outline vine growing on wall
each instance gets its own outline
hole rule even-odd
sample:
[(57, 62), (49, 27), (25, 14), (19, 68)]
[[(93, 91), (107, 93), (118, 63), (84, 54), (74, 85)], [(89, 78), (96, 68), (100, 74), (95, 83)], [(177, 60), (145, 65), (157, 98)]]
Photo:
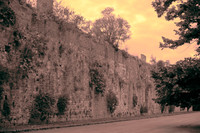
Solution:
[(20, 32), (17, 28), (12, 32), (10, 42), (7, 44), (3, 44), (5, 45), (1, 47), (4, 48), (0, 53), (5, 57), (6, 61), (7, 64), (0, 63), (0, 107), (2, 107), (1, 112), (6, 118), (8, 117), (11, 111), (11, 108), (10, 108), (8, 99), (1, 102), (1, 101), (6, 93), (10, 91), (8, 90), (4, 90), (3, 84), (9, 85), (10, 89), (16, 88), (17, 90), (17, 85), (19, 81), (25, 78), (27, 78), (29, 73), (35, 72), (42, 62), (42, 58), (44, 57), (46, 49), (46, 43), (44, 37), (39, 34), (33, 33), (24, 33)]
[(57, 104), (58, 111), (58, 115), (63, 115), (67, 108), (69, 100), (68, 96), (62, 96), (60, 97), (59, 98)]
[(14, 12), (8, 5), (8, 3), (2, 0), (0, 0), (0, 23), (1, 25), (6, 27), (13, 26), (16, 22), (16, 17)]
[[(31, 30), (21, 28), (16, 25), (16, 19), (15, 12), (13, 11), (11, 6), (8, 5), (9, 1), (4, 0), (0, 0), (0, 32), (10, 35), (8, 37), (7, 35), (8, 42), (6, 43), (1, 43), (0, 50), (0, 85), (0, 110), (2, 115), (6, 117), (8, 117), (12, 111), (11, 111), (9, 98), (10, 99), (11, 99), (11, 95), (7, 95), (7, 93), (10, 93), (10, 90), (18, 88), (17, 84), (22, 80), (25, 78), (28, 78), (29, 73), (33, 73), (37, 72), (38, 67), (39, 67), (43, 64), (43, 60), (47, 49), (47, 44), (48, 40), (47, 39), (43, 34), (36, 31), (29, 31)], [(11, 27), (12, 28), (7, 28), (7, 27)]]
[(47, 48), (47, 42), (48, 42), (44, 36), (41, 33), (37, 32), (31, 32), (33, 33), (25, 34), (24, 38), (26, 43), (25, 43), (24, 47), (22, 47), (21, 59), (21, 63), (20, 67), (24, 70), (29, 71), (29, 72), (40, 66), (42, 63), (42, 59), (44, 58)]
[[(2, 44), (1, 47), (1, 51), (3, 55), (4, 53), (2, 52), (6, 52), (8, 57), (7, 60), (10, 64), (14, 64), (16, 71), (18, 68), (19, 73), (24, 73), (25, 70), (30, 72), (30, 70), (33, 70), (34, 65), (39, 64), (38, 62), (40, 58), (44, 57), (46, 49), (47, 49), (46, 43), (47, 41), (44, 36), (40, 33), (35, 31), (35, 32), (27, 30), (23, 30), (15, 26), (16, 20), (15, 12), (11, 9), (13, 8), (9, 6), (9, 1), (1, 0), (0, 1), (0, 24), (4, 27), (8, 27), (13, 26), (13, 31), (11, 30), (10, 36), (8, 44)], [(4, 28), (1, 29), (4, 30)]]
[(90, 72), (89, 70), (90, 76), (90, 87), (95, 88), (95, 91), (98, 95), (99, 93), (104, 94), (106, 86), (106, 81), (104, 77), (104, 75), (103, 66), (97, 62), (95, 62), (95, 64), (94, 62), (90, 68)]
[(42, 93), (38, 94), (35, 98), (33, 106), (31, 111), (31, 115), (30, 118), (29, 123), (38, 123), (45, 122), (47, 123), (51, 114), (53, 113), (52, 108), (55, 102), (55, 99), (50, 95), (46, 93)]
[(115, 94), (110, 90), (109, 89), (107, 96), (106, 95), (107, 107), (108, 110), (111, 114), (114, 113), (115, 109), (116, 111), (116, 107), (118, 104), (118, 100)]
[(148, 113), (148, 110), (147, 106), (143, 105), (141, 105), (140, 110), (140, 114)]
[(28, 77), (28, 73), (35, 72), (38, 67), (40, 67), (43, 62), (42, 59), (44, 58), (47, 48), (47, 40), (41, 33), (34, 31), (36, 32), (23, 31), (23, 32), (17, 29), (15, 29), (12, 34), (12, 38), (8, 44), (5, 44), (4, 49), (7, 54), (6, 56), (8, 56), (8, 63), (13, 64), (14, 69), (18, 71), (19, 76), (23, 78)]

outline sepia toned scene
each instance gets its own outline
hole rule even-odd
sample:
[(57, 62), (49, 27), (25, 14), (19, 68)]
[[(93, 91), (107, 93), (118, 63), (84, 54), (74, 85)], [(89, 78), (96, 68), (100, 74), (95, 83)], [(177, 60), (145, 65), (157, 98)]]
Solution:
[(30, 0), (0, 0), (0, 132), (60, 133), (174, 133), (200, 133), (200, 12), (200, 0), (115, 0), (111, 1), (107, 0)]

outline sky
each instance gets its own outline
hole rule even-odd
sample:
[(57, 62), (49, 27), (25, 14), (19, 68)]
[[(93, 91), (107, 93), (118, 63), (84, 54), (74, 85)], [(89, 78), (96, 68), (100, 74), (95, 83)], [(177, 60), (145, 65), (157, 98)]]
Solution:
[[(162, 36), (174, 39), (178, 38), (174, 34), (173, 30), (177, 28), (174, 23), (170, 21), (166, 21), (164, 17), (158, 18), (156, 13), (153, 8), (151, 4), (153, 0), (62, 0), (62, 6), (66, 6), (75, 11), (75, 13), (80, 15), (84, 17), (85, 19), (94, 21), (101, 17), (101, 11), (108, 7), (113, 7), (115, 11), (114, 10), (114, 14), (118, 15), (124, 19), (128, 21), (131, 26), (131, 30), (132, 34), (131, 38), (123, 44), (122, 48), (127, 47), (129, 54), (140, 57), (141, 53), (147, 56), (147, 62), (150, 62), (151, 56), (156, 57), (156, 60), (162, 60), (164, 61), (169, 60), (171, 64), (175, 63), (176, 61), (184, 59), (184, 58), (193, 56), (195, 53), (195, 45), (185, 44), (185, 45), (174, 50), (170, 49), (163, 49), (159, 48), (159, 43), (162, 42)], [(58, 2), (61, 0), (57, 0)]]

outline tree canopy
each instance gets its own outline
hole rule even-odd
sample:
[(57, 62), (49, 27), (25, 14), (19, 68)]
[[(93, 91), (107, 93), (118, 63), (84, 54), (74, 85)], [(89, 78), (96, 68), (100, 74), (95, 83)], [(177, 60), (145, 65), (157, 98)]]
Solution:
[(91, 30), (91, 34), (96, 37), (96, 38), (100, 40), (104, 40), (108, 42), (108, 43), (112, 45), (116, 48), (120, 47), (119, 46), (119, 43), (123, 42), (130, 38), (131, 33), (130, 30), (130, 26), (127, 21), (120, 17), (118, 16), (117, 18), (113, 13), (114, 9), (109, 7), (107, 7), (101, 12), (103, 16), (103, 17), (96, 20), (93, 24), (93, 26)]
[(72, 10), (68, 7), (64, 7), (62, 4), (62, 1), (58, 2), (55, 1), (54, 4), (54, 15), (57, 16), (57, 17), (65, 22), (72, 24), (73, 24), (83, 31), (83, 32), (88, 33), (90, 32), (91, 21), (87, 21), (83, 16), (77, 14)]
[[(165, 19), (169, 21), (176, 19), (179, 21), (176, 24), (177, 27), (179, 27), (178, 30), (175, 30), (175, 34), (179, 36), (180, 37), (176, 40), (174, 40), (163, 37), (163, 42), (159, 44), (161, 48), (171, 48), (173, 49), (183, 45), (186, 43), (196, 42), (198, 46), (200, 43), (200, 0), (155, 0), (152, 4), (159, 17), (165, 15)], [(200, 52), (200, 47), (199, 46), (196, 50), (199, 54)]]
[(152, 72), (152, 76), (155, 80), (156, 90), (158, 98), (155, 99), (156, 102), (162, 105), (172, 105), (179, 106), (185, 108), (185, 107), (189, 108), (192, 106), (196, 107), (200, 107), (200, 102), (199, 104), (200, 98), (200, 59), (194, 58), (187, 58), (184, 60), (178, 61), (175, 65), (171, 65), (165, 66), (162, 65), (153, 71)]

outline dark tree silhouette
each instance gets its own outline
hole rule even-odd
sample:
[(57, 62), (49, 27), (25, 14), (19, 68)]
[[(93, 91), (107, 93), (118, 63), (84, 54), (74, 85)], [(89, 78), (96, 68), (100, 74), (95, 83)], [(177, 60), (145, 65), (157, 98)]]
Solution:
[[(196, 41), (198, 46), (200, 43), (200, 0), (155, 0), (152, 4), (159, 17), (165, 15), (166, 20), (170, 21), (175, 19), (178, 18), (177, 20), (180, 21), (175, 24), (180, 28), (177, 30), (175, 30), (175, 34), (180, 36), (179, 37), (177, 40), (174, 40), (163, 37), (163, 42), (159, 44), (161, 48), (171, 48), (173, 49), (183, 45), (186, 43), (190, 43), (194, 41)], [(199, 46), (196, 50), (200, 55), (200, 48)]]
[(200, 59), (191, 58), (187, 58), (184, 60), (179, 61), (174, 65), (164, 66), (160, 67), (156, 70), (152, 71), (152, 77), (154, 78), (156, 86), (156, 90), (158, 98), (155, 99), (156, 102), (162, 105), (173, 105), (183, 107), (187, 107), (188, 109), (192, 106), (196, 108), (196, 110), (198, 110), (200, 106), (199, 107), (200, 95), (200, 67)]

